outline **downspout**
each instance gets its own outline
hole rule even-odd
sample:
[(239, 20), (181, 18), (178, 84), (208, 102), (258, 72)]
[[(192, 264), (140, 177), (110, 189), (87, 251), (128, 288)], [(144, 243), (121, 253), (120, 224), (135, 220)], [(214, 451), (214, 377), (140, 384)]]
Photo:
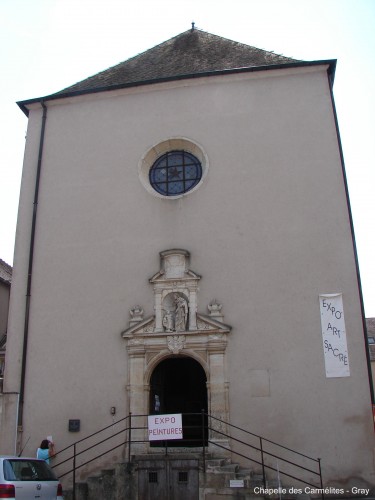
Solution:
[(347, 202), (348, 212), (350, 223), (354, 255), (355, 259), (357, 282), (360, 301), (365, 348), (367, 364), (367, 368), (371, 400), (371, 404), (374, 405), (375, 403), (374, 389), (369, 348), (368, 343), (366, 323), (362, 287), (361, 283), (357, 249), (355, 236), (353, 219), (352, 214), (348, 186), (343, 153), (341, 140), (339, 131), (337, 115), (333, 93), (333, 86), (332, 75), (328, 74), (329, 86), (334, 117), (337, 137), (339, 147), (343, 177)]
[(25, 386), (26, 376), (27, 353), (29, 330), (30, 305), (31, 299), (31, 290), (32, 278), (33, 260), (35, 240), (35, 234), (37, 214), (40, 180), (45, 132), (45, 128), (47, 115), (47, 108), (42, 99), (41, 104), (43, 110), (39, 146), (37, 169), (35, 184), (32, 224), (31, 231), (29, 251), (28, 272), (27, 285), (25, 317), (23, 343), (21, 377), (17, 425), (18, 427), (18, 432), (22, 430)]

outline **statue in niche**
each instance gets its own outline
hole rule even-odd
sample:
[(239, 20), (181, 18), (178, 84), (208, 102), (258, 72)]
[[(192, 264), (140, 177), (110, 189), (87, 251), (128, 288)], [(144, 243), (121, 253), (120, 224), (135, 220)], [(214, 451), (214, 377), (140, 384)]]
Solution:
[(167, 310), (163, 317), (163, 326), (166, 332), (173, 332), (174, 330), (174, 317), (173, 312)]
[(182, 331), (186, 331), (186, 327), (188, 314), (188, 306), (187, 302), (183, 297), (176, 294), (175, 295), (175, 303), (176, 307), (175, 312), (175, 331), (177, 332)]
[(188, 303), (186, 299), (182, 296), (176, 293), (175, 293), (168, 296), (163, 309), (165, 311), (163, 316), (162, 323), (164, 329), (167, 333), (176, 332), (186, 331), (188, 315)]

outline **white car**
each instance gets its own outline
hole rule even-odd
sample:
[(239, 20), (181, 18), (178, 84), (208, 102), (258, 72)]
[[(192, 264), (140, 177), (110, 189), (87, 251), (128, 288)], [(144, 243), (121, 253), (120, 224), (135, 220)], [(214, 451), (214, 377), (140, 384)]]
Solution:
[(17, 500), (63, 500), (62, 486), (53, 471), (45, 461), (32, 458), (28, 458), (12, 456), (0, 456), (0, 499)]

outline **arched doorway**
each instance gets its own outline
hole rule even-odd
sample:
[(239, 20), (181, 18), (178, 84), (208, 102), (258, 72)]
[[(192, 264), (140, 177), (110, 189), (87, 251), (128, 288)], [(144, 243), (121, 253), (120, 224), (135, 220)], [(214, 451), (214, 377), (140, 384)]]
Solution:
[[(150, 383), (150, 391), (149, 414), (158, 414), (182, 413), (183, 432), (184, 440), (179, 440), (169, 441), (167, 446), (202, 446), (203, 440), (203, 434), (202, 409), (207, 413), (208, 404), (207, 401), (207, 380), (205, 372), (201, 365), (193, 358), (181, 356), (175, 356), (161, 361), (155, 368), (151, 376)], [(155, 442), (150, 445), (155, 446), (164, 446), (166, 442)], [(207, 432), (204, 433), (205, 443), (207, 445)]]

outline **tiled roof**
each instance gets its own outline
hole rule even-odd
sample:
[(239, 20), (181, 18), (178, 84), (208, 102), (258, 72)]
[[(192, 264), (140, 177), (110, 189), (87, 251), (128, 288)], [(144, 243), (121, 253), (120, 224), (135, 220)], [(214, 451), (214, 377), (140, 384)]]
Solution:
[(1, 280), (7, 283), (11, 283), (12, 275), (12, 267), (8, 264), (2, 260), (0, 258), (0, 280)]
[(241, 68), (245, 68), (297, 63), (297, 60), (217, 36), (197, 29), (193, 29), (182, 33), (136, 56), (67, 88), (56, 94), (63, 94), (75, 91), (85, 91), (118, 86), (136, 83), (190, 75), (197, 75), (203, 73)]
[(302, 66), (328, 65), (328, 74), (333, 85), (336, 63), (335, 59), (321, 61), (306, 61), (298, 60), (224, 38), (196, 29), (190, 29), (138, 55), (51, 95), (17, 102), (23, 112), (28, 116), (29, 110), (28, 106), (35, 103), (42, 102), (89, 93), (94, 93), (113, 90), (121, 88), (152, 84), (161, 82), (240, 72), (244, 72)]

